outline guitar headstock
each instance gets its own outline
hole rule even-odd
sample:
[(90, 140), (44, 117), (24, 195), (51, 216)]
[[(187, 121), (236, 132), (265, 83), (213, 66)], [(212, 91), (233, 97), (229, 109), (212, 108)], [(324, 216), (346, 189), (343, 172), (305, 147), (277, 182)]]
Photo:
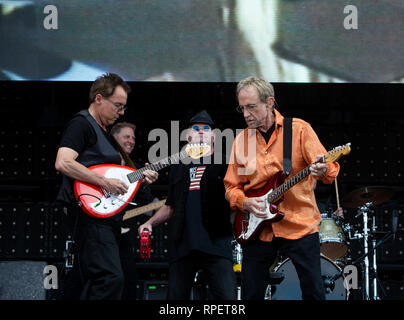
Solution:
[(211, 146), (205, 143), (201, 143), (203, 144), (188, 144), (185, 149), (190, 158), (197, 159), (202, 157), (209, 153), (211, 149)]
[(325, 155), (325, 161), (330, 162), (335, 162), (339, 159), (344, 155), (346, 155), (350, 153), (351, 149), (350, 147), (351, 143), (348, 143), (342, 146), (339, 146), (333, 149), (326, 154), (328, 155)]

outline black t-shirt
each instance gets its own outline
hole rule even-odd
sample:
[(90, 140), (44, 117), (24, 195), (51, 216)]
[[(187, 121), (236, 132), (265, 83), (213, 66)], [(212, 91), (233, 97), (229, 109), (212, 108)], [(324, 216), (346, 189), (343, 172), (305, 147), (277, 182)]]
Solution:
[[(97, 141), (97, 137), (95, 132), (93, 128), (89, 122), (83, 116), (78, 116), (69, 121), (62, 135), (60, 143), (60, 147), (67, 147), (72, 149), (79, 153), (83, 152), (87, 148), (94, 145)], [(106, 138), (113, 144), (112, 140), (113, 138), (110, 133), (109, 133), (104, 130), (102, 130)]]
[(274, 132), (275, 127), (275, 123), (266, 131), (268, 132), (265, 132), (258, 130), (260, 133), (264, 138), (267, 144), (269, 142), (270, 138), (271, 137), (273, 132)]
[[(189, 178), (188, 195), (186, 199), (185, 210), (185, 220), (183, 236), (177, 245), (170, 248), (170, 260), (174, 261), (186, 256), (192, 251), (201, 251), (205, 253), (220, 256), (231, 259), (231, 236), (226, 236), (214, 238), (210, 237), (202, 222), (201, 187), (201, 180), (207, 167), (213, 160), (211, 156), (202, 158), (201, 164), (192, 164), (187, 167)], [(170, 184), (166, 205), (167, 204), (174, 207), (174, 204), (177, 199), (173, 198), (174, 193)]]
[[(72, 149), (80, 154), (87, 149), (91, 147), (97, 143), (97, 136), (95, 131), (89, 121), (82, 116), (76, 116), (68, 122), (66, 126), (62, 135), (59, 147), (66, 147)], [(100, 222), (109, 223), (109, 220), (120, 222), (124, 214), (124, 211), (121, 212), (109, 218), (100, 219), (104, 221), (97, 221)], [(110, 133), (102, 129), (101, 129), (107, 140), (113, 145), (113, 139), (114, 139)]]

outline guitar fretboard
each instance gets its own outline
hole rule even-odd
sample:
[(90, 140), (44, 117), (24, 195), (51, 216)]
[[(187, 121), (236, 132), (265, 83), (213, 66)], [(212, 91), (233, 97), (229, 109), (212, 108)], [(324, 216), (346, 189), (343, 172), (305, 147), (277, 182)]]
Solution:
[(143, 172), (146, 170), (151, 170), (158, 171), (169, 166), (174, 163), (180, 163), (178, 162), (188, 156), (188, 154), (186, 150), (182, 151), (182, 152), (175, 154), (160, 161), (149, 165), (149, 166), (141, 168), (127, 175), (128, 180), (132, 183), (144, 178)]
[(279, 198), (280, 196), (306, 177), (310, 174), (310, 166), (307, 166), (307, 167), (282, 184), (271, 193), (269, 194), (267, 199), (269, 203), (271, 203)]
[[(310, 165), (282, 184), (270, 193), (267, 198), (267, 202), (271, 203), (278, 199), (281, 195), (287, 191), (310, 174)], [(325, 162), (330, 161), (334, 162), (338, 160), (343, 154), (349, 154), (351, 142), (345, 145), (337, 147), (330, 151), (325, 155), (317, 162)]]

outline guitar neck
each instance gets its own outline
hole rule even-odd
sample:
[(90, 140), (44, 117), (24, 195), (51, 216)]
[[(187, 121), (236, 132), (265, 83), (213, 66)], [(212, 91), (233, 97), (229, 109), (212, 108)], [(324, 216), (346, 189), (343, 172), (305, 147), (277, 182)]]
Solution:
[[(309, 165), (294, 176), (282, 184), (274, 190), (269, 194), (267, 199), (269, 203), (272, 203), (279, 199), (283, 194), (299, 182), (305, 178), (310, 174), (310, 165)], [(334, 162), (338, 160), (342, 155), (350, 154), (350, 148), (351, 142), (344, 145), (337, 147), (330, 151), (325, 155), (320, 158), (316, 163), (320, 162), (323, 163), (330, 162)]]
[(131, 183), (133, 183), (144, 178), (143, 171), (148, 170), (158, 171), (169, 166), (174, 163), (180, 163), (178, 162), (188, 156), (188, 154), (185, 150), (181, 152), (176, 154), (175, 154), (160, 161), (149, 165), (149, 166), (141, 168), (127, 175), (128, 179)]
[(142, 214), (150, 211), (158, 209), (164, 205), (166, 201), (167, 200), (161, 200), (157, 202), (153, 202), (147, 205), (137, 208), (127, 211), (123, 217), (122, 220), (126, 220)]
[(287, 191), (310, 174), (310, 166), (308, 166), (302, 170), (291, 178), (286, 181), (277, 188), (271, 193), (269, 194), (268, 198), (268, 202), (272, 203), (273, 202), (278, 199)]

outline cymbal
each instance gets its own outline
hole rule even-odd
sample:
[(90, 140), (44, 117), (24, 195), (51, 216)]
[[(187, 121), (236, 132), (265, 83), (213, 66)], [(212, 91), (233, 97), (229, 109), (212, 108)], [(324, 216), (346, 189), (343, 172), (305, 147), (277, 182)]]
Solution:
[(394, 193), (392, 189), (388, 187), (372, 186), (368, 186), (370, 187), (365, 187), (357, 189), (353, 191), (343, 198), (341, 202), (343, 207), (356, 208), (363, 205), (368, 202), (372, 202), (374, 206), (385, 202), (389, 200), (393, 197)]

